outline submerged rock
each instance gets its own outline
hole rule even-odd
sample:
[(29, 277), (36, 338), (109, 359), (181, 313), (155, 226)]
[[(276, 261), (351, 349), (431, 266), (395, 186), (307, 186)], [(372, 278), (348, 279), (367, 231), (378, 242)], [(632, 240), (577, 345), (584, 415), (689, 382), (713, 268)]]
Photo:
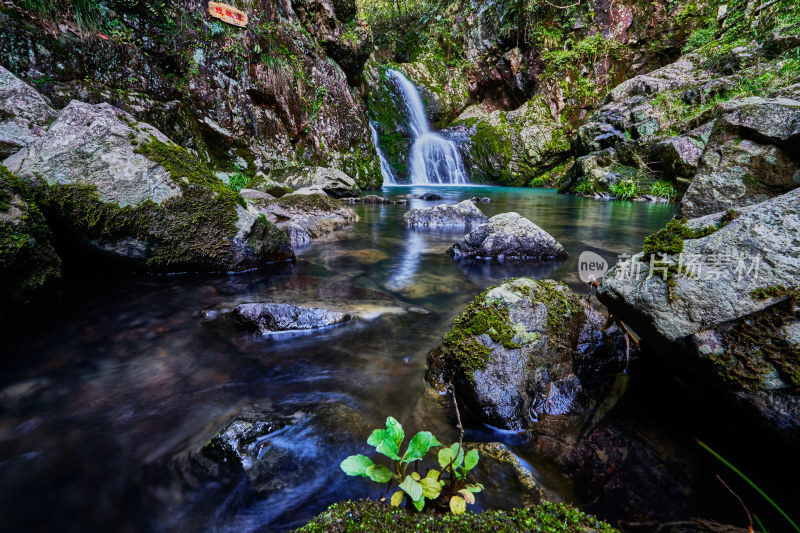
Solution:
[(47, 100), (34, 89), (16, 77), (2, 66), (0, 66), (0, 160), (11, 155), (44, 135), (50, 123), (54, 121), (58, 115)]
[(392, 205), (407, 204), (410, 202), (406, 199), (401, 199), (396, 201), (388, 199), (375, 195), (368, 195), (361, 197), (356, 197), (342, 198), (342, 201), (353, 204), (357, 203), (361, 204), (384, 205)]
[(437, 201), (442, 199), (442, 198), (439, 194), (429, 192), (424, 194), (420, 196), (420, 200), (421, 199), (425, 201)]
[(262, 334), (268, 334), (277, 332), (316, 329), (341, 323), (350, 320), (351, 315), (320, 308), (306, 307), (287, 304), (261, 303), (252, 303), (235, 306), (231, 314), (232, 320), (238, 325), (253, 329)]
[[(641, 273), (629, 269), (634, 263), (618, 265), (608, 272), (598, 290), (598, 296), (614, 315), (625, 321), (655, 350), (687, 372), (714, 386), (762, 425), (773, 429), (778, 436), (796, 445), (800, 440), (800, 308), (797, 304), (800, 273), (800, 244), (796, 238), (800, 229), (800, 189), (750, 207), (691, 220), (687, 224), (677, 219), (650, 239), (648, 252), (668, 254), (663, 265), (673, 264), (666, 280), (661, 272), (647, 279), (647, 264), (642, 264)], [(683, 254), (683, 267), (690, 275), (676, 273), (679, 249)]]
[(767, 99), (756, 97), (731, 100), (721, 105), (705, 150), (699, 163), (697, 172), (680, 205), (678, 215), (690, 218), (754, 204), (780, 195), (800, 186), (800, 160), (797, 155), (800, 151), (800, 101), (786, 98)]
[(491, 203), (491, 198), (487, 197), (471, 197), (470, 201), (477, 204), (478, 203)]
[(442, 204), (426, 208), (413, 209), (403, 215), (403, 225), (414, 227), (420, 226), (431, 227), (472, 227), (487, 221), (488, 217), (484, 214), (470, 201), (467, 200), (455, 205), (448, 205)]
[(568, 255), (563, 246), (547, 233), (532, 222), (516, 213), (511, 212), (497, 215), (489, 219), (487, 223), (478, 226), (448, 249), (448, 254), (457, 258), (463, 257), (488, 260), (511, 261), (521, 261), (564, 258)]
[(527, 278), (519, 278), (489, 289), (477, 297), (457, 320), (440, 345), (428, 354), (427, 380), (436, 389), (445, 390), (451, 381), (458, 397), (477, 416), (490, 425), (508, 429), (530, 429), (534, 434), (551, 435), (560, 440), (575, 439), (589, 411), (589, 400), (580, 378), (582, 372), (596, 373), (600, 361), (621, 363), (624, 369), (624, 353), (620, 352), (620, 333), (615, 327), (603, 332), (604, 318), (564, 285), (550, 280), (537, 281)]
[(0, 164), (0, 317), (7, 317), (17, 312), (26, 304), (44, 295), (46, 290), (61, 278), (61, 262), (51, 243), (51, 232), (38, 206), (32, 190), (19, 178)]
[[(236, 271), (254, 268), (270, 262), (292, 259), (294, 255), (288, 240), (280, 230), (250, 209), (239, 195), (230, 190), (190, 153), (174, 144), (152, 126), (138, 122), (130, 115), (107, 104), (91, 105), (74, 101), (63, 110), (44, 136), (4, 161), (8, 168), (41, 190), (47, 199), (47, 213), (57, 238), (128, 268), (156, 272), (195, 270), (208, 271)], [(77, 252), (77, 259), (95, 265)]]

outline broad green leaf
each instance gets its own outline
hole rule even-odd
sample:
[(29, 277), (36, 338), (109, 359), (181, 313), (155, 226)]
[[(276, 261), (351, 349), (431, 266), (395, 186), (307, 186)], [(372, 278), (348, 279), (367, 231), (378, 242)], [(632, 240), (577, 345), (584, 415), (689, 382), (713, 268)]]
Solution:
[(420, 481), (423, 491), (423, 496), (428, 499), (435, 499), (440, 495), (441, 491), (441, 482), (429, 477), (425, 477)]
[(404, 455), (402, 460), (409, 462), (417, 460), (425, 456), (431, 447), (441, 445), (437, 439), (429, 432), (424, 431), (418, 433), (412, 438)]
[(441, 448), (438, 453), (438, 460), (440, 467), (444, 469), (452, 462), (456, 455), (448, 448)]
[(398, 486), (408, 494), (412, 501), (416, 502), (422, 497), (423, 489), (419, 482), (415, 481), (410, 475), (407, 475), (405, 480)]
[(480, 483), (476, 483), (472, 484), (466, 485), (465, 489), (471, 492), (476, 493), (481, 492), (484, 488), (485, 487), (481, 484)]
[(464, 457), (464, 452), (463, 447), (458, 444), (460, 443), (454, 443), (450, 448), (450, 450), (456, 458), (454, 463), (454, 467), (459, 467), (462, 465)]
[(394, 441), (398, 448), (399, 448), (402, 443), (404, 439), (404, 431), (402, 426), (397, 420), (392, 417), (387, 417), (386, 423), (387, 431), (392, 437)]
[(473, 449), (466, 454), (464, 461), (464, 468), (468, 471), (475, 467), (479, 460), (479, 455), (478, 451)]
[(370, 436), (367, 441), (367, 443), (373, 446), (377, 446), (387, 438), (392, 438), (388, 431), (384, 429), (375, 429)]
[(392, 496), (390, 502), (391, 506), (395, 507), (399, 506), (402, 502), (404, 497), (404, 493), (401, 489), (400, 491), (396, 491)]
[(392, 479), (393, 474), (386, 466), (373, 464), (366, 469), (366, 476), (373, 481), (380, 483), (387, 482)]
[(376, 451), (394, 460), (399, 460), (399, 450), (395, 442), (394, 438), (389, 431), (380, 429), (375, 429), (368, 439), (367, 443), (376, 447)]
[(360, 454), (350, 456), (341, 462), (340, 467), (347, 475), (353, 476), (360, 475), (365, 476), (368, 468), (374, 464), (372, 460), (365, 456)]
[(466, 489), (463, 489), (459, 491), (459, 493), (468, 504), (474, 504), (475, 502), (475, 498), (473, 494), (473, 493)]
[(426, 477), (429, 478), (439, 481), (440, 475), (439, 471), (432, 469), (427, 472)]
[(421, 498), (417, 501), (411, 501), (414, 506), (418, 511), (422, 511), (425, 504), (425, 499)]
[(462, 514), (466, 512), (466, 501), (462, 497), (458, 496), (453, 496), (450, 500), (449, 505), (451, 510), (453, 514)]

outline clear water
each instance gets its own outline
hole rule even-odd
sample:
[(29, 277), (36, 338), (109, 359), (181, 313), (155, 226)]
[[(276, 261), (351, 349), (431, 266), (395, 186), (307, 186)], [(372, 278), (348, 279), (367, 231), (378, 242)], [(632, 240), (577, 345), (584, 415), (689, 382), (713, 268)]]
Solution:
[[(297, 263), (230, 277), (180, 276), (154, 278), (76, 278), (59, 303), (33, 317), (26, 325), (7, 333), (0, 377), (0, 487), (3, 528), (10, 531), (282, 531), (302, 524), (330, 504), (341, 499), (381, 494), (370, 483), (343, 475), (337, 464), (350, 453), (369, 453), (364, 443), (370, 428), (381, 426), (388, 414), (399, 419), (409, 432), (427, 429), (446, 442), (457, 437), (442, 400), (424, 385), (425, 358), (470, 300), (485, 287), (510, 276), (552, 277), (585, 294), (574, 265), (579, 252), (588, 249), (607, 257), (638, 251), (645, 236), (662, 226), (673, 213), (672, 205), (606, 202), (563, 196), (549, 190), (439, 187), (435, 191), (451, 203), (477, 195), (492, 197), (492, 204), (478, 204), (488, 215), (514, 210), (534, 221), (563, 243), (572, 257), (563, 264), (458, 266), (443, 252), (461, 233), (406, 230), (400, 222), (405, 206), (359, 206), (360, 223), (297, 251)], [(198, 449), (240, 405), (261, 402), (296, 422), (271, 436), (271, 447), (290, 458), (272, 474), (270, 486), (254, 497), (245, 480), (178, 484), (172, 459), (188, 448)], [(222, 303), (261, 300), (349, 306), (372, 311), (371, 319), (302, 336), (266, 338), (243, 333), (229, 337), (202, 326), (199, 310)], [(466, 417), (467, 439), (508, 442), (530, 466), (553, 498), (573, 499), (571, 487), (558, 473), (527, 452), (519, 435), (495, 432)], [(655, 412), (650, 431), (671, 442), (674, 434), (684, 435), (683, 414)], [(503, 485), (480, 496), (482, 508), (503, 507), (520, 500), (512, 485)], [(353, 423), (321, 422), (313, 417), (321, 406), (350, 408)], [(432, 189), (384, 188), (389, 196)], [(657, 404), (646, 389), (639, 405)], [(379, 315), (382, 311), (412, 308), (426, 310)], [(607, 516), (625, 515), (621, 508), (606, 509)], [(729, 513), (739, 519), (737, 506), (730, 502)]]

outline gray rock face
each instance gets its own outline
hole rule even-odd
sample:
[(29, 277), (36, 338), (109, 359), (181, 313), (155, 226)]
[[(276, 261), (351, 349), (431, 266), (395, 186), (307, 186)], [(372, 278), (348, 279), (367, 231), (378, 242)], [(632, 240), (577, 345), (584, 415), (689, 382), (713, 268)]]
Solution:
[(267, 262), (293, 258), (293, 253), (283, 233), (252, 210), (248, 210), (240, 196), (227, 188), (201, 163), (186, 150), (176, 146), (152, 126), (138, 122), (130, 115), (107, 104), (92, 105), (74, 101), (67, 106), (43, 136), (6, 160), (5, 165), (22, 178), (45, 188), (59, 225), (59, 232), (67, 235), (77, 245), (131, 268), (149, 271), (183, 271), (187, 269), (210, 271), (251, 269)]
[(467, 200), (455, 205), (446, 205), (442, 204), (426, 208), (413, 209), (403, 215), (403, 225), (414, 227), (474, 227), (487, 221), (488, 217), (484, 214), (470, 201)]
[(518, 278), (496, 287), (477, 297), (455, 324), (441, 345), (429, 353), (427, 379), (435, 388), (444, 389), (452, 382), (460, 399), (488, 424), (507, 429), (529, 429), (535, 434), (557, 434), (562, 441), (578, 437), (572, 430), (581, 429), (589, 403), (579, 377), (586, 368), (584, 361), (607, 361), (616, 357), (614, 336), (619, 332), (614, 328), (602, 333), (604, 318), (562, 284), (549, 280), (541, 281), (525, 278)]
[(653, 159), (660, 162), (662, 170), (677, 178), (692, 179), (695, 174), (701, 157), (712, 130), (712, 122), (681, 136), (669, 138), (654, 145), (651, 151)]
[(800, 186), (800, 105), (800, 101), (786, 98), (767, 99), (752, 97), (727, 102), (721, 106), (705, 151), (699, 163), (697, 173), (680, 206), (679, 215), (691, 218), (762, 202)]
[(519, 261), (564, 258), (568, 255), (563, 246), (545, 231), (529, 220), (516, 213), (511, 212), (497, 215), (489, 219), (487, 223), (481, 225), (474, 229), (449, 249), (448, 253), (456, 258), (461, 257), (490, 260), (511, 261)]
[(355, 181), (345, 173), (337, 169), (320, 167), (291, 167), (272, 171), (269, 177), (282, 184), (295, 190), (308, 188), (313, 189), (320, 189), (329, 195), (338, 198), (358, 195), (360, 190)]
[(7, 157), (36, 140), (44, 134), (49, 124), (57, 118), (57, 112), (51, 108), (49, 102), (34, 89), (23, 82), (0, 65), (0, 159)]
[[(800, 310), (796, 303), (797, 280), (800, 273), (800, 190), (795, 190), (779, 197), (738, 210), (738, 217), (704, 238), (684, 240), (684, 258), (691, 260), (691, 276), (675, 275), (671, 300), (667, 282), (658, 274), (646, 280), (647, 264), (640, 275), (622, 276), (632, 271), (618, 265), (606, 273), (597, 295), (614, 315), (626, 322), (653, 347), (671, 360), (683, 360), (706, 381), (720, 389), (763, 425), (777, 430), (781, 437), (795, 443), (800, 442), (800, 405), (798, 401), (800, 360), (796, 334), (800, 326)], [(690, 220), (688, 226), (695, 229), (720, 225), (723, 213)]]
[(268, 334), (277, 332), (315, 329), (333, 325), (347, 321), (352, 317), (348, 314), (340, 313), (325, 309), (297, 306), (289, 304), (252, 303), (238, 305), (233, 311), (233, 320), (239, 324), (254, 328), (261, 334)]

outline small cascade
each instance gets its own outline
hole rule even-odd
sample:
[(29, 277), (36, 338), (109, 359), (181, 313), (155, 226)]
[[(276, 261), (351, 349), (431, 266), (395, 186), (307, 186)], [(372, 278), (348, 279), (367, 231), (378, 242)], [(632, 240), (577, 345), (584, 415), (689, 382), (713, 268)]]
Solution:
[(392, 69), (387, 69), (387, 75), (393, 78), (397, 83), (401, 90), (404, 102), (409, 112), (410, 124), (414, 140), (411, 150), (409, 169), (409, 182), (416, 185), (447, 184), (469, 184), (461, 157), (455, 144), (430, 129), (425, 112), (423, 103), (418, 91), (411, 81), (407, 79), (403, 73)]
[(393, 172), (389, 165), (384, 153), (381, 148), (379, 142), (378, 134), (371, 122), (370, 125), (370, 131), (371, 129), (373, 143), (376, 149), (379, 160), (383, 183), (393, 185), (397, 184), (397, 181)]

